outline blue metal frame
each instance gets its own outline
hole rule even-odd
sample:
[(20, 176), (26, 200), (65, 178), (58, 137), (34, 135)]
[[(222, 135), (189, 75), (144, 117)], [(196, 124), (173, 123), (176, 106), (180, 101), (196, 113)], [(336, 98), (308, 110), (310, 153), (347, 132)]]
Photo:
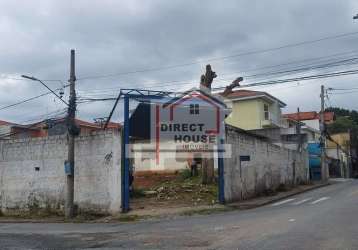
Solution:
[[(120, 89), (120, 97), (124, 97), (124, 123), (123, 128), (122, 153), (122, 159), (123, 164), (122, 175), (122, 212), (127, 212), (130, 210), (130, 206), (129, 179), (129, 162), (127, 148), (129, 144), (130, 140), (129, 117), (129, 100), (134, 99), (140, 101), (154, 99), (160, 99), (164, 97), (176, 97), (178, 93), (173, 92), (157, 91), (148, 90), (140, 89)], [(224, 190), (224, 163), (221, 150), (219, 150), (218, 155), (219, 188), (218, 197), (220, 203), (223, 204), (225, 203)], [(223, 140), (220, 141), (219, 149), (222, 149)]]
[(128, 212), (129, 210), (129, 160), (127, 156), (128, 152), (127, 151), (127, 147), (129, 144), (129, 98), (128, 96), (124, 96), (124, 123), (123, 144), (123, 150), (122, 150), (124, 158), (123, 163), (124, 163), (122, 187), (123, 192), (122, 201), (122, 212)]
[(164, 97), (168, 97), (175, 93), (170, 92), (158, 91), (145, 90), (137, 89), (121, 89), (120, 93), (120, 97), (123, 97), (124, 101), (124, 123), (123, 128), (122, 151), (122, 159), (123, 164), (122, 173), (122, 199), (121, 203), (122, 207), (122, 212), (128, 212), (130, 209), (129, 202), (130, 198), (129, 185), (129, 165), (128, 152), (128, 147), (130, 140), (129, 117), (129, 99), (143, 100), (154, 99), (159, 99)]

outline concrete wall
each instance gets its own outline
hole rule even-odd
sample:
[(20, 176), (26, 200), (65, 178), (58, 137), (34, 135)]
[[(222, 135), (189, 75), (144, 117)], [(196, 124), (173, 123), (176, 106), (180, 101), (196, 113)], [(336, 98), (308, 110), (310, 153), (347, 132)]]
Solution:
[[(64, 201), (65, 185), (64, 161), (67, 157), (67, 141), (66, 136), (53, 136), (45, 138), (25, 139), (6, 141), (0, 141), (0, 207), (3, 212), (14, 209), (19, 210), (26, 210), (34, 208), (45, 208), (63, 210)], [(121, 141), (119, 133), (111, 131), (95, 133), (89, 136), (80, 136), (76, 138), (75, 165), (75, 202), (81, 211), (108, 213), (115, 213), (120, 211), (121, 199)]]
[[(249, 134), (248, 133), (227, 125), (226, 137), (227, 143), (232, 145), (232, 158), (224, 158), (224, 171), (225, 193), (225, 198), (227, 202), (245, 199), (256, 196), (268, 190), (274, 190), (282, 184), (292, 184), (295, 175), (296, 183), (304, 182), (307, 180), (308, 168), (308, 155), (305, 150), (300, 154), (295, 151), (287, 149), (271, 144), (266, 140), (261, 137)], [(240, 163), (240, 155), (250, 155), (250, 161)], [(292, 169), (295, 164), (295, 173)]]

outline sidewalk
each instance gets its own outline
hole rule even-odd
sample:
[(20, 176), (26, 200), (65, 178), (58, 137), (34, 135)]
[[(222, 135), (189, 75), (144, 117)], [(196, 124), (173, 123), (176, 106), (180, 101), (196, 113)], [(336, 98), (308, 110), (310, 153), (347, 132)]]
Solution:
[(67, 222), (92, 222), (96, 223), (117, 222), (129, 222), (141, 220), (167, 218), (172, 218), (178, 216), (188, 216), (196, 214), (208, 214), (227, 211), (230, 211), (238, 209), (249, 209), (262, 206), (273, 203), (291, 196), (329, 185), (332, 183), (314, 183), (316, 184), (298, 186), (288, 191), (278, 193), (271, 196), (262, 196), (243, 201), (231, 203), (224, 205), (219, 204), (209, 205), (187, 206), (183, 206), (155, 207), (151, 209), (140, 209), (132, 210), (125, 214), (120, 214), (117, 216), (111, 216), (94, 219), (87, 219), (80, 216), (71, 220), (67, 221), (62, 217), (49, 217), (27, 218), (14, 217), (0, 216), (0, 223), (23, 223), (28, 222), (37, 223), (54, 222), (52, 223)]
[(244, 201), (236, 202), (228, 204), (226, 205), (229, 207), (237, 209), (248, 209), (263, 206), (268, 204), (273, 203), (291, 196), (306, 192), (315, 189), (326, 186), (332, 184), (330, 183), (314, 183), (316, 184), (298, 186), (288, 191), (284, 192), (280, 192), (272, 196), (266, 196), (258, 197)]

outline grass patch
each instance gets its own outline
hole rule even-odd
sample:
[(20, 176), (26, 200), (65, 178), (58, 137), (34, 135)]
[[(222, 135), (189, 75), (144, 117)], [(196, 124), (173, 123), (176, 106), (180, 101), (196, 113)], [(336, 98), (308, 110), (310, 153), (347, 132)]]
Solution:
[(223, 207), (219, 208), (215, 208), (199, 209), (200, 210), (196, 209), (190, 210), (180, 213), (180, 215), (184, 216), (201, 215), (208, 215), (221, 212), (232, 211), (234, 210), (234, 208), (228, 207)]
[(133, 189), (133, 190), (131, 194), (131, 197), (136, 198), (144, 197), (146, 196), (145, 194), (145, 190), (140, 188), (137, 188)]
[(281, 184), (277, 187), (276, 191), (279, 192), (285, 192), (289, 190), (287, 186), (285, 184)]
[(134, 215), (122, 214), (120, 215), (114, 219), (121, 222), (134, 222), (146, 219), (152, 218), (152, 216), (148, 215)]
[(183, 169), (185, 170), (181, 170), (179, 173), (179, 176), (181, 180), (186, 180), (192, 177), (191, 175), (191, 171), (188, 169)]
[(106, 213), (94, 212), (80, 211), (74, 218), (66, 220), (66, 221), (73, 222), (77, 222), (94, 221), (108, 216), (110, 215)]
[(36, 210), (23, 211), (17, 210), (7, 210), (6, 213), (2, 213), (1, 216), (4, 217), (12, 218), (17, 219), (37, 219), (50, 218), (63, 217), (64, 215), (62, 211), (51, 210), (45, 209), (38, 209)]

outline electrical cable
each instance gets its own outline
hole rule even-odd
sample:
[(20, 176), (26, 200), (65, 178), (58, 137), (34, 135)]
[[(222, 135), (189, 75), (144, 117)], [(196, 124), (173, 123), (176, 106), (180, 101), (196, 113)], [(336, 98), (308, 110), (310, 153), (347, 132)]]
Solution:
[(331, 36), (327, 36), (322, 38), (300, 42), (270, 48), (253, 51), (244, 52), (221, 57), (211, 58), (204, 60), (199, 60), (192, 62), (185, 63), (167, 66), (130, 71), (125, 72), (121, 72), (110, 74), (99, 75), (85, 76), (77, 78), (78, 81), (84, 80), (104, 78), (109, 78), (115, 76), (126, 75), (131, 74), (166, 70), (174, 68), (183, 67), (214, 61), (226, 60), (232, 58), (257, 54), (270, 52), (293, 47), (296, 47), (308, 44), (312, 44), (327, 40), (337, 39), (338, 38), (350, 36), (358, 34), (358, 32), (348, 32), (350, 33), (345, 33), (337, 35)]

